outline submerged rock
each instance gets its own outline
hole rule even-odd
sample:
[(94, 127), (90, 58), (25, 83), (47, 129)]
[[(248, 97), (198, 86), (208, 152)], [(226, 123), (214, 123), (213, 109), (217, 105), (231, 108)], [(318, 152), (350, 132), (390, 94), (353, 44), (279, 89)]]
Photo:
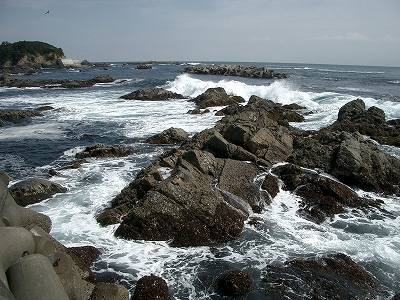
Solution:
[(218, 280), (218, 286), (223, 294), (231, 296), (236, 296), (248, 293), (251, 290), (253, 282), (251, 276), (246, 272), (242, 270), (232, 270), (222, 275)]
[(308, 299), (375, 299), (378, 295), (378, 284), (377, 280), (361, 267), (354, 262), (349, 256), (340, 253), (320, 258), (303, 260), (295, 260), (287, 262), (282, 266), (269, 265), (266, 271), (266, 275), (263, 280), (266, 286), (266, 295), (279, 298), (283, 295), (289, 299), (303, 299), (304, 297)]

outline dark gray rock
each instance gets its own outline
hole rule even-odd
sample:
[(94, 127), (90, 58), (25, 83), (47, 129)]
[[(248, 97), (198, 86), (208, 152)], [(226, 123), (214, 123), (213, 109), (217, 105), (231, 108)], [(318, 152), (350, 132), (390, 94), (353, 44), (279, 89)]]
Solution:
[[(102, 158), (107, 157), (122, 157), (130, 155), (136, 152), (135, 151), (134, 149), (127, 149), (121, 146), (114, 146), (98, 143), (100, 144), (93, 144), (91, 145), (86, 147), (83, 151), (76, 154), (75, 157), (80, 160), (90, 157)], [(80, 166), (79, 164), (78, 167)]]

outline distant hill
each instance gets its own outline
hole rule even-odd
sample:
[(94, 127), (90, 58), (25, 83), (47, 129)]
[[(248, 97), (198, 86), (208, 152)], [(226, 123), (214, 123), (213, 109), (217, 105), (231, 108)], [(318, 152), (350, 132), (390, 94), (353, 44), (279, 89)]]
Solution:
[(0, 67), (11, 67), (19, 65), (20, 66), (28, 66), (33, 67), (43, 65), (51, 65), (55, 64), (57, 59), (61, 58), (65, 58), (62, 48), (58, 48), (47, 43), (36, 41), (21, 41), (13, 43), (5, 42), (3, 41), (0, 46)]

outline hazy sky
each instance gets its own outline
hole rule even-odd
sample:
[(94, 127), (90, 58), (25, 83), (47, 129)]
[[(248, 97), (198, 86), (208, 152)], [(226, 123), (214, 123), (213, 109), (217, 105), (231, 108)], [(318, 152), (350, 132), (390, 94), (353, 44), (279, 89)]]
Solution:
[(400, 66), (400, 0), (168, 0), (115, 0), (111, 1), (99, 0), (0, 0), (0, 41), (15, 42), (21, 40), (46, 42), (63, 49), (68, 58), (86, 59), (92, 62), (107, 61), (222, 61), (245, 62), (286, 62), (342, 64)]

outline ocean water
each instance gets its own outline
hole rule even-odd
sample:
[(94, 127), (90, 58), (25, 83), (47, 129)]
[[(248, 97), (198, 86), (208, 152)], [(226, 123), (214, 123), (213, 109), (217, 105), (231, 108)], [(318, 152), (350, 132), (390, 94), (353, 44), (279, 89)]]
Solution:
[[(347, 254), (375, 277), (383, 287), (382, 299), (389, 299), (395, 290), (400, 293), (400, 199), (357, 190), (359, 194), (383, 200), (386, 213), (377, 210), (368, 214), (356, 211), (346, 212), (317, 225), (301, 218), (296, 214), (298, 198), (288, 192), (281, 190), (270, 206), (261, 214), (251, 216), (260, 219), (257, 227), (246, 223), (243, 233), (237, 240), (211, 247), (172, 248), (165, 242), (129, 241), (115, 238), (113, 234), (118, 225), (100, 227), (94, 218), (120, 191), (133, 180), (138, 172), (171, 147), (145, 144), (144, 139), (170, 127), (180, 127), (192, 135), (215, 124), (221, 117), (214, 116), (217, 108), (212, 108), (210, 113), (199, 115), (186, 114), (195, 107), (191, 101), (179, 100), (149, 102), (119, 99), (121, 95), (149, 87), (160, 87), (182, 94), (189, 99), (195, 97), (211, 87), (222, 87), (230, 94), (240, 95), (247, 101), (252, 94), (283, 104), (296, 103), (306, 107), (305, 123), (291, 124), (301, 129), (318, 129), (329, 125), (336, 120), (338, 109), (346, 103), (357, 98), (362, 98), (368, 107), (376, 106), (384, 110), (388, 119), (400, 119), (400, 68), (356, 66), (264, 63), (240, 63), (261, 66), (290, 74), (290, 78), (276, 80), (216, 76), (190, 75), (181, 72), (187, 66), (199, 62), (155, 65), (149, 70), (136, 70), (132, 64), (114, 63), (106, 68), (47, 70), (29, 77), (33, 79), (45, 78), (88, 79), (100, 74), (115, 76), (118, 81), (82, 89), (0, 88), (0, 109), (34, 109), (47, 105), (53, 106), (53, 110), (43, 112), (43, 116), (6, 124), (0, 128), (0, 167), (14, 178), (12, 184), (32, 176), (47, 176), (49, 170), (60, 167), (74, 159), (74, 155), (88, 145), (95, 143), (104, 143), (134, 148), (140, 152), (124, 158), (90, 159), (78, 169), (60, 171), (60, 175), (50, 179), (68, 188), (67, 193), (57, 195), (43, 202), (29, 207), (52, 217), (53, 225), (51, 234), (67, 246), (93, 245), (102, 252), (100, 259), (92, 267), (99, 274), (117, 273), (121, 282), (133, 291), (137, 280), (143, 276), (152, 274), (163, 277), (167, 281), (173, 299), (226, 299), (219, 294), (215, 284), (219, 276), (228, 270), (243, 269), (252, 275), (254, 286), (251, 292), (235, 299), (269, 299), (262, 279), (269, 264), (281, 264), (287, 260), (302, 259), (339, 252)], [(383, 150), (400, 159), (400, 148), (383, 146)]]

